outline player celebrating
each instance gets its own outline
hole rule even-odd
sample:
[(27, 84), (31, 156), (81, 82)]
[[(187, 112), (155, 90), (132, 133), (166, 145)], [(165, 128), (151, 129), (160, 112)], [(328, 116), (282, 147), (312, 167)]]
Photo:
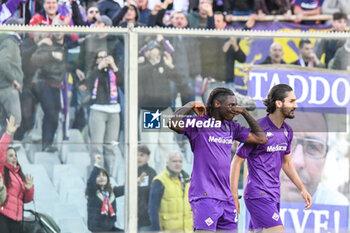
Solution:
[(285, 84), (280, 84), (273, 87), (270, 91), (264, 103), (267, 108), (268, 115), (258, 120), (269, 141), (264, 145), (256, 145), (245, 143), (238, 148), (237, 153), (232, 162), (230, 178), (232, 193), (237, 210), (239, 214), (238, 188), (238, 184), (240, 172), (240, 167), (246, 157), (248, 162), (248, 175), (244, 195), (245, 202), (248, 210), (251, 216), (249, 227), (249, 231), (278, 232), (285, 232), (279, 215), (280, 205), (280, 180), (279, 175), (282, 168), (291, 181), (296, 185), (306, 203), (305, 209), (309, 209), (312, 204), (312, 199), (302, 183), (297, 173), (291, 160), (290, 150), (293, 137), (293, 132), (290, 126), (284, 122), (286, 118), (294, 118), (294, 111), (297, 107), (296, 101), (296, 97), (291, 87)]
[[(170, 122), (170, 128), (179, 133), (185, 134), (189, 139), (194, 156), (194, 161), (189, 193), (189, 199), (193, 213), (194, 227), (195, 231), (210, 231), (223, 230), (232, 232), (237, 230), (237, 218), (235, 206), (230, 189), (229, 175), (230, 170), (232, 141), (236, 140), (243, 142), (255, 143), (262, 144), (266, 143), (267, 139), (259, 124), (252, 118), (244, 108), (237, 107), (237, 101), (232, 91), (228, 88), (218, 87), (211, 92), (206, 107), (202, 104), (191, 101), (176, 111)], [(232, 121), (234, 117), (240, 113), (245, 119), (249, 123), (250, 129), (241, 126), (237, 123)], [(185, 117), (192, 109), (198, 115), (191, 117)], [(204, 124), (208, 121), (214, 121), (220, 125), (214, 124)]]

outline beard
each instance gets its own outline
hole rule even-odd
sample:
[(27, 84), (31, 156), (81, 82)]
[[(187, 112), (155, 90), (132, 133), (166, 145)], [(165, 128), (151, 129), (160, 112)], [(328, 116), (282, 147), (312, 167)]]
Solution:
[(294, 114), (295, 108), (287, 108), (283, 106), (282, 107), (282, 112), (285, 118), (289, 119), (293, 119), (295, 116)]

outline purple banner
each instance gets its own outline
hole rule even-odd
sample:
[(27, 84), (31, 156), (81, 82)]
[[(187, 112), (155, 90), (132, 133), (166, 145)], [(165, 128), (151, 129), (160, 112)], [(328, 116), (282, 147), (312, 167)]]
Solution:
[[(286, 232), (305, 233), (325, 233), (332, 232), (336, 233), (343, 232), (347, 232), (348, 226), (348, 206), (329, 205), (313, 204), (312, 208), (308, 210), (304, 210), (305, 203), (296, 203), (282, 202), (281, 204), (280, 213), (279, 217), (280, 217), (285, 228)], [(250, 215), (248, 211), (246, 211), (246, 229), (248, 229), (250, 219)]]
[(333, 232), (337, 233), (342, 232), (347, 232), (348, 224), (348, 206), (324, 205), (314, 204), (310, 210), (304, 210), (305, 203), (283, 203), (282, 201), (281, 206), (280, 217), (287, 231), (292, 230), (297, 233), (306, 232)]
[(261, 65), (257, 66), (253, 66), (249, 73), (248, 80), (248, 95), (257, 101), (257, 107), (264, 108), (263, 102), (272, 86), (282, 83), (290, 85), (294, 89), (297, 99), (298, 107), (301, 108), (315, 109), (316, 112), (331, 113), (340, 113), (338, 112), (333, 112), (337, 109), (342, 109), (341, 113), (344, 113), (344, 108), (349, 108), (350, 102), (350, 76), (343, 72), (337, 72), (325, 69), (318, 69), (302, 68), (298, 66), (286, 65), (284, 66)]

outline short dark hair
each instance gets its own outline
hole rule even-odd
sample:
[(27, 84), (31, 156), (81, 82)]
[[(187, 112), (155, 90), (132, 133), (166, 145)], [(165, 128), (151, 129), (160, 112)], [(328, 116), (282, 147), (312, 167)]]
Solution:
[(333, 21), (341, 19), (347, 20), (347, 15), (341, 12), (337, 12), (333, 14)]
[(223, 12), (219, 11), (215, 11), (214, 14), (215, 15), (221, 15), (223, 17), (223, 21), (226, 22), (225, 14)]
[(293, 90), (289, 85), (285, 84), (279, 84), (272, 87), (272, 88), (269, 92), (267, 97), (264, 101), (264, 105), (267, 107), (266, 110), (269, 114), (273, 113), (276, 109), (276, 104), (274, 103), (278, 100), (283, 102), (284, 100), (287, 96), (287, 92), (293, 91)]
[[(113, 191), (110, 181), (110, 177), (106, 169), (105, 169), (101, 167), (99, 169), (98, 167), (98, 172), (96, 177), (97, 179), (97, 177), (100, 173), (104, 174), (107, 178), (107, 182), (104, 188), (110, 195)], [(101, 186), (96, 184), (97, 189), (101, 190), (102, 188)], [(94, 182), (96, 182), (95, 180)]]
[(299, 47), (300, 49), (303, 48), (304, 44), (311, 44), (311, 41), (308, 39), (301, 39), (299, 43)]
[(142, 144), (138, 146), (138, 152), (140, 152), (145, 154), (150, 155), (151, 152), (150, 152), (149, 148), (145, 145)]
[(221, 103), (223, 101), (223, 97), (230, 96), (235, 96), (234, 92), (231, 89), (223, 87), (215, 87), (217, 88), (213, 89), (208, 98), (206, 106), (207, 113), (211, 116), (212, 114), (215, 99)]

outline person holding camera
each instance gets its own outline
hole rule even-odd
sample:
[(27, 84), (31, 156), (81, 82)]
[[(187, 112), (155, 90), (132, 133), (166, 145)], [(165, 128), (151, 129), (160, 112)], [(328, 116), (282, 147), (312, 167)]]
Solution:
[(92, 144), (91, 145), (91, 155), (99, 154), (103, 155), (102, 164), (106, 169), (109, 174), (113, 174), (112, 168), (114, 164), (115, 154), (114, 146), (118, 139), (120, 127), (120, 113), (121, 109), (120, 104), (120, 97), (118, 91), (118, 86), (122, 85), (123, 80), (118, 71), (118, 68), (112, 56), (108, 54), (106, 50), (99, 50), (95, 55), (87, 75), (86, 84), (87, 91), (90, 93), (90, 113), (88, 125)]

